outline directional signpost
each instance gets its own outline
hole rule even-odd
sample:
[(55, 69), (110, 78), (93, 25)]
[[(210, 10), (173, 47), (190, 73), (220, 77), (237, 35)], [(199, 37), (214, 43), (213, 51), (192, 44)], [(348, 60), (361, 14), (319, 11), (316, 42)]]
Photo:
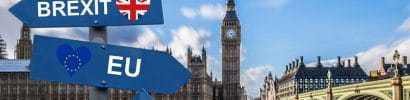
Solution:
[(34, 36), (34, 45), (30, 73), (31, 80), (40, 80), (69, 83), (94, 86), (97, 88), (90, 88), (90, 100), (101, 100), (108, 99), (107, 88), (116, 88), (140, 91), (133, 98), (143, 100), (152, 99), (148, 93), (150, 92), (170, 94), (175, 92), (191, 78), (191, 73), (179, 63), (176, 59), (164, 52), (133, 48), (111, 45), (107, 45), (107, 26), (140, 25), (164, 24), (161, 0), (22, 0), (8, 10), (30, 28), (65, 27), (90, 27), (90, 42), (78, 41), (40, 36)]
[(162, 5), (160, 0), (21, 0), (21, 1), (8, 10), (24, 23), (32, 28), (47, 27), (80, 27), (103, 26), (112, 26), (135, 25), (142, 25), (163, 24)]
[(99, 87), (116, 88), (122, 89), (137, 90), (142, 92), (146, 90), (150, 92), (170, 94), (175, 92), (190, 79), (191, 73), (173, 57), (166, 52), (142, 49), (95, 43), (63, 39), (41, 36), (35, 36), (34, 38), (33, 57), (31, 62), (30, 77), (33, 80), (42, 80), (87, 85)]

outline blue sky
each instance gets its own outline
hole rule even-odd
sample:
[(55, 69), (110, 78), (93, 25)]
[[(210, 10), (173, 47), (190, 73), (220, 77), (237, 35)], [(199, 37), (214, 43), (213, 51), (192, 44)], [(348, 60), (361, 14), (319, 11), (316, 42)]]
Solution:
[[(241, 22), (242, 28), (242, 33), (243, 59), (241, 63), (242, 83), (247, 89), (249, 95), (256, 96), (261, 85), (264, 76), (269, 72), (273, 73), (280, 76), (284, 70), (284, 66), (299, 56), (305, 56), (305, 63), (315, 62), (316, 56), (321, 56), (326, 60), (331, 62), (337, 56), (348, 58), (355, 56), (359, 56), (359, 62), (366, 70), (375, 69), (381, 56), (391, 56), (392, 50), (397, 49), (404, 55), (410, 55), (410, 40), (409, 36), (410, 24), (410, 1), (406, 0), (236, 0), (237, 8), (237, 12)], [(110, 27), (109, 42), (113, 44), (144, 48), (152, 48), (154, 45), (157, 49), (162, 50), (167, 46), (171, 47), (175, 53), (176, 58), (182, 62), (186, 60), (185, 51), (188, 46), (193, 47), (197, 54), (203, 45), (207, 48), (210, 58), (209, 71), (212, 71), (220, 80), (221, 70), (220, 60), (221, 58), (220, 28), (221, 22), (224, 12), (225, 0), (163, 0), (163, 5), (165, 21), (165, 25), (137, 26), (115, 27)], [(11, 59), (21, 23), (7, 11), (8, 7), (16, 1), (12, 0), (2, 0), (0, 3), (0, 17), (4, 23), (1, 23), (0, 32), (8, 44), (8, 51)], [(83, 40), (87, 40), (87, 28), (64, 28), (62, 29), (33, 29), (33, 33), (37, 34), (54, 36), (73, 39)]]

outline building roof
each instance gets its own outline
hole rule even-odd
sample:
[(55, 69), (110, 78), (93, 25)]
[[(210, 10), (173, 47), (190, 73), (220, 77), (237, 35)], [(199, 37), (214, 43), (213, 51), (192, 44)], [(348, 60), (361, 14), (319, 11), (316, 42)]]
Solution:
[[(410, 72), (410, 64), (398, 64), (399, 71), (400, 70), (401, 70), (405, 71)], [(388, 70), (393, 68), (394, 70), (395, 68), (395, 64), (384, 64), (384, 66), (382, 66), (385, 71), (389, 71)]]
[(296, 69), (292, 69), (296, 71), (291, 71), (286, 73), (285, 72), (283, 76), (279, 81), (279, 82), (288, 80), (293, 78), (296, 79), (326, 79), (328, 70), (330, 70), (332, 74), (332, 79), (367, 79), (368, 77), (364, 70), (360, 67), (297, 67)]
[(321, 79), (325, 79), (327, 78), (328, 70), (330, 70), (332, 74), (332, 78), (339, 79), (350, 79), (359, 78), (361, 79), (369, 77), (367, 75), (362, 68), (358, 67), (305, 67), (307, 68), (303, 68), (299, 71), (297, 73), (295, 77), (299, 79), (304, 79), (309, 77), (312, 78)]
[(234, 1), (235, 0), (228, 0), (228, 3), (226, 4), (235, 4)]
[(30, 64), (30, 60), (23, 60), (7, 59), (3, 59), (5, 60), (0, 60), (0, 72), (29, 72), (29, 68), (28, 67)]
[(239, 20), (236, 14), (236, 11), (227, 11), (225, 16), (223, 20), (224, 21), (239, 21)]
[[(226, 13), (225, 17), (224, 17), (223, 21), (238, 21), (239, 23), (239, 20), (237, 16), (236, 12), (234, 9), (233, 11), (227, 10)], [(235, 6), (234, 1), (235, 0), (228, 0), (227, 6)]]

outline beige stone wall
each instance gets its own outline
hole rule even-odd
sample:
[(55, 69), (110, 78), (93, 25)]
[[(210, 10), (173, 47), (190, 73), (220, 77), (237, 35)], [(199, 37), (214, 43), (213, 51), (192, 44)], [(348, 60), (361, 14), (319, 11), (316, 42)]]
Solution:
[[(58, 83), (42, 81), (37, 81), (29, 80), (29, 72), (10, 72), (4, 73), (0, 73), (0, 100), (32, 100), (30, 99), (39, 100), (88, 100), (88, 90), (87, 86), (72, 84)], [(135, 92), (127, 90), (123, 90), (109, 89), (109, 96), (111, 100), (131, 100)]]

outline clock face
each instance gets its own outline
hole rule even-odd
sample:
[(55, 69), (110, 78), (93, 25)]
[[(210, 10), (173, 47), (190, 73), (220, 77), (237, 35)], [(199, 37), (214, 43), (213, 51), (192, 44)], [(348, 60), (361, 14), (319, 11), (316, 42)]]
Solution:
[(235, 30), (233, 29), (228, 29), (228, 30), (225, 35), (227, 35), (225, 36), (229, 39), (234, 39), (236, 36), (237, 35)]

